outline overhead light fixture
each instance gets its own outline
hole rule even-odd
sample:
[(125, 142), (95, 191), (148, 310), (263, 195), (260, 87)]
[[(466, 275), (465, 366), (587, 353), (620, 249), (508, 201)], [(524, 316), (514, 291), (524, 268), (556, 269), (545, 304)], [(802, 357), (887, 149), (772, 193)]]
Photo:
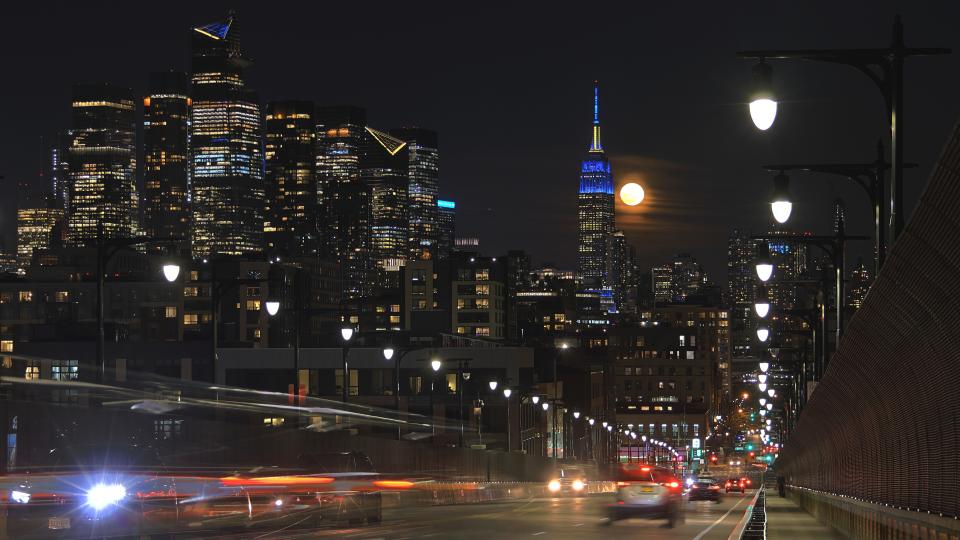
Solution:
[(753, 90), (749, 106), (750, 116), (756, 127), (762, 131), (768, 130), (773, 124), (776, 117), (778, 105), (772, 90), (772, 68), (761, 59), (753, 68), (752, 72), (753, 82)]

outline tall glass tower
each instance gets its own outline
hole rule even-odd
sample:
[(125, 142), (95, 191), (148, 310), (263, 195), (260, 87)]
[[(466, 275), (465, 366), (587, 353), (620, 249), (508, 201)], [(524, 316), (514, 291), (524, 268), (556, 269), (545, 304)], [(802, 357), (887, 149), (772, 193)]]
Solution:
[(578, 202), (578, 254), (579, 272), (587, 288), (598, 288), (603, 285), (606, 271), (608, 236), (613, 233), (615, 221), (614, 206), (614, 186), (609, 162), (601, 145), (599, 115), (599, 93), (598, 84), (595, 80), (593, 111), (593, 127), (592, 138), (587, 157), (582, 161)]
[(390, 134), (407, 142), (409, 185), (408, 183), (409, 259), (430, 259), (436, 256), (438, 239), (437, 220), (437, 197), (439, 186), (439, 157), (437, 132), (431, 130), (416, 128), (402, 128), (390, 130)]
[(188, 167), (188, 132), (191, 100), (188, 96), (188, 79), (186, 73), (169, 71), (150, 74), (149, 94), (144, 98), (144, 173), (144, 229), (149, 236), (184, 238), (184, 245), (189, 244)]
[(292, 256), (317, 255), (319, 238), (317, 215), (317, 188), (315, 176), (315, 134), (314, 103), (307, 101), (274, 101), (267, 104), (265, 120), (266, 202), (264, 231), (268, 253)]
[(72, 245), (81, 245), (97, 238), (100, 227), (105, 238), (128, 238), (136, 235), (139, 227), (138, 210), (138, 197), (136, 188), (135, 105), (131, 90), (106, 84), (86, 84), (73, 86), (71, 143), (68, 156), (70, 187), (69, 191), (70, 211), (67, 240)]
[(261, 143), (261, 113), (256, 95), (246, 88), (242, 76), (243, 70), (251, 64), (241, 53), (239, 30), (235, 16), (231, 13), (227, 20), (192, 29), (192, 106), (190, 127), (192, 219), (191, 243), (194, 258), (203, 258), (218, 255), (262, 254), (265, 197)]
[(315, 114), (316, 128), (316, 190), (320, 216), (319, 220), (323, 238), (322, 256), (338, 259), (341, 269), (342, 298), (353, 299), (368, 296), (373, 288), (373, 264), (371, 254), (371, 189), (360, 180), (360, 163), (365, 135), (366, 111), (361, 108), (349, 106), (318, 107)]

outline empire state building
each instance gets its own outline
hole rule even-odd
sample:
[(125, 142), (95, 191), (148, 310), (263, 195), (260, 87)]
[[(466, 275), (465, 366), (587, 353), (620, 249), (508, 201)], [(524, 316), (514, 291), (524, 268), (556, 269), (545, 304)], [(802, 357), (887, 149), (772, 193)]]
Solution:
[(599, 115), (599, 85), (595, 81), (593, 109), (593, 126), (592, 139), (586, 158), (582, 161), (578, 199), (578, 267), (586, 288), (603, 286), (606, 270), (607, 237), (614, 231), (614, 186), (609, 162), (601, 145)]

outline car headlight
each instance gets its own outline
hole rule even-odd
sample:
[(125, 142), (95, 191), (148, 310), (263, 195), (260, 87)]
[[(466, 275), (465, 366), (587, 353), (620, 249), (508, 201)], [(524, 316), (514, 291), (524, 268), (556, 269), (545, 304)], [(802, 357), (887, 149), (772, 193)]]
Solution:
[(99, 483), (92, 487), (87, 493), (87, 505), (98, 511), (102, 510), (112, 505), (115, 505), (124, 499), (127, 494), (125, 487), (119, 484), (109, 484)]
[(573, 490), (578, 491), (579, 491), (583, 490), (585, 486), (583, 481), (579, 479), (577, 479), (572, 482), (572, 486)]
[(555, 479), (553, 480), (552, 480), (548, 483), (548, 487), (549, 491), (553, 492), (557, 492), (561, 489), (561, 485), (559, 481)]
[(14, 490), (10, 492), (10, 497), (13, 502), (24, 504), (29, 503), (31, 497), (29, 493)]

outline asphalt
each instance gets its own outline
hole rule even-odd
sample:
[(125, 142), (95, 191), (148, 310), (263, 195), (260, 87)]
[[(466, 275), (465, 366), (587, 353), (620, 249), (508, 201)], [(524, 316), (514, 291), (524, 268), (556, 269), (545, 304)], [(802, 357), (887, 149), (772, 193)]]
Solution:
[(351, 528), (321, 528), (308, 531), (263, 531), (245, 538), (276, 539), (298, 539), (335, 537), (342, 538), (398, 540), (417, 538), (496, 539), (579, 538), (638, 537), (654, 539), (726, 540), (743, 516), (754, 494), (751, 489), (745, 494), (731, 494), (724, 497), (719, 504), (705, 501), (685, 502), (685, 523), (672, 529), (665, 526), (665, 520), (631, 519), (605, 526), (605, 508), (612, 500), (611, 494), (561, 498), (539, 498), (505, 502), (464, 505), (384, 508), (383, 521), (380, 525)]

